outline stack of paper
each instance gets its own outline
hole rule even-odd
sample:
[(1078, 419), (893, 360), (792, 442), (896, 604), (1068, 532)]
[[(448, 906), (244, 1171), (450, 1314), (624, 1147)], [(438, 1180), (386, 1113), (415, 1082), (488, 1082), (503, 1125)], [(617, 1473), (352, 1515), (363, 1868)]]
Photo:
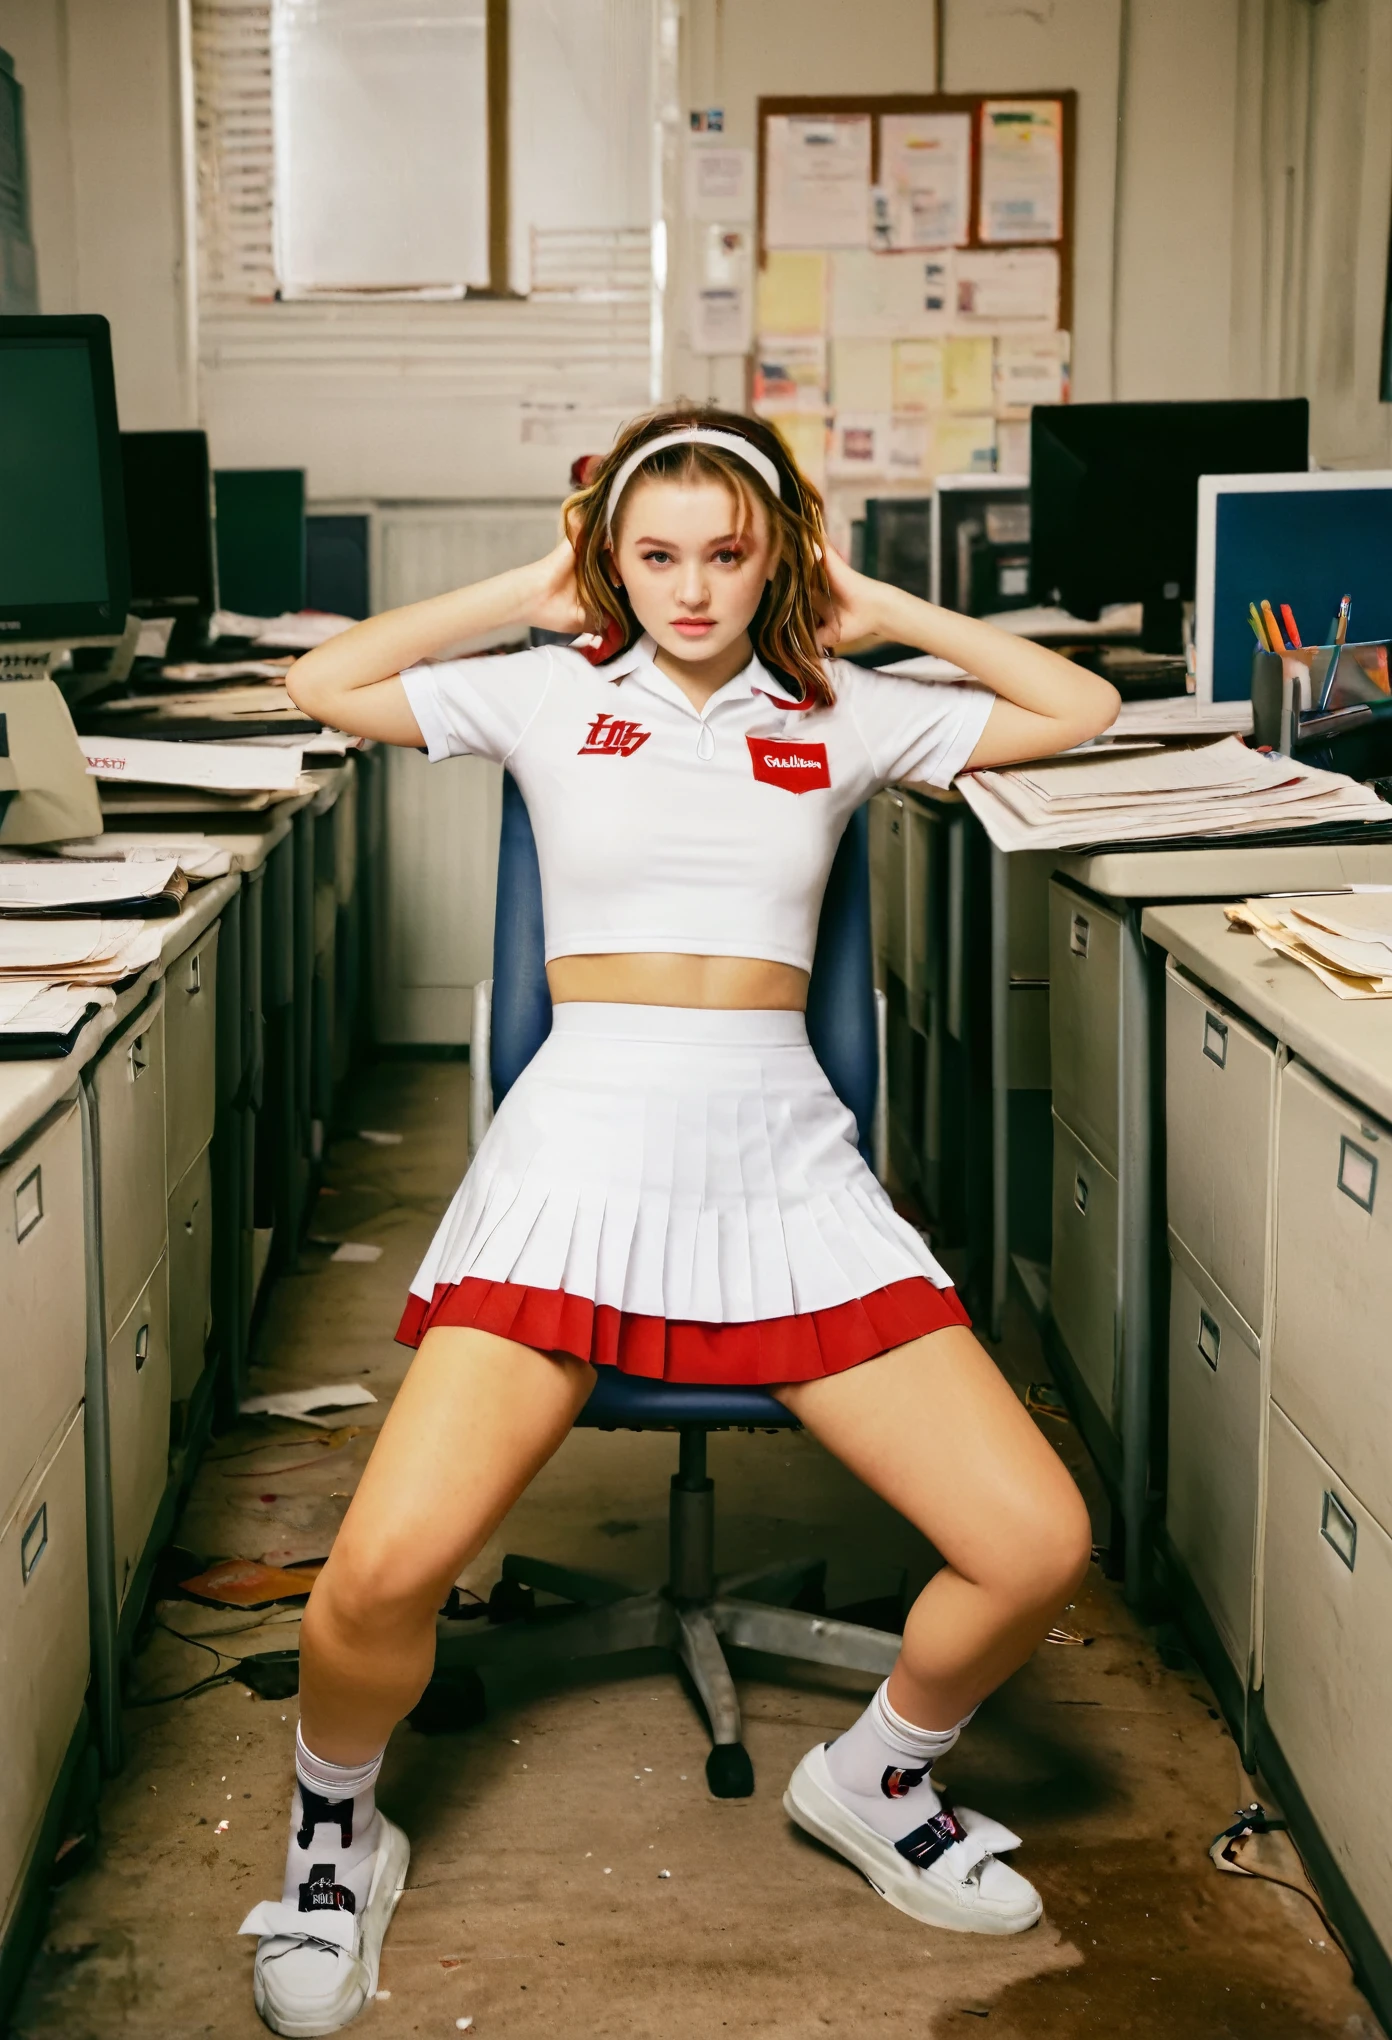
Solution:
[(178, 813), (193, 810), (260, 811), (279, 801), (313, 793), (316, 783), (303, 772), (303, 744), (269, 747), (251, 744), (85, 736), (79, 738), (88, 761), (88, 772), (102, 781), (103, 809), (119, 813)]
[(214, 614), (211, 628), (213, 637), (247, 637), (257, 644), (299, 650), (310, 650), (354, 626), (355, 619), (327, 612), (309, 611), (282, 614), (274, 618), (253, 617), (245, 614), (220, 610)]
[(89, 774), (101, 780), (232, 793), (297, 792), (301, 769), (300, 747), (270, 748), (219, 742), (182, 742), (166, 739), (86, 737), (80, 738)]
[(60, 911), (133, 915), (145, 913), (177, 914), (188, 893), (188, 881), (175, 858), (167, 856), (157, 861), (144, 861), (134, 866), (112, 859), (86, 861), (70, 858), (0, 859), (0, 915), (54, 914)]
[(231, 852), (204, 834), (182, 833), (176, 835), (155, 831), (106, 830), (100, 837), (77, 840), (56, 846), (56, 854), (84, 861), (99, 861), (139, 865), (176, 859), (180, 873), (195, 885), (226, 875), (231, 867)]
[(956, 784), (996, 845), (1005, 850), (1064, 850), (1092, 845), (1196, 838), (1226, 839), (1268, 832), (1392, 822), (1392, 810), (1371, 791), (1344, 776), (1250, 750), (1230, 735), (1212, 744), (1117, 755), (1082, 753), (1047, 762), (963, 775)]
[(1184, 695), (1123, 701), (1116, 719), (1107, 735), (1114, 738), (1142, 737), (1180, 740), (1221, 733), (1248, 734), (1252, 728), (1251, 701), (1200, 702), (1195, 695)]
[(161, 675), (165, 680), (183, 683), (226, 684), (233, 680), (283, 682), (292, 660), (288, 659), (245, 660), (225, 662), (186, 661), (165, 665)]
[(0, 921), (0, 983), (24, 983), (30, 985), (114, 985), (159, 961), (162, 939), (159, 929), (139, 920), (91, 919), (9, 919)]
[(1392, 887), (1360, 887), (1349, 893), (1320, 897), (1249, 901), (1224, 909), (1230, 922), (1255, 934), (1270, 949), (1303, 965), (1339, 996), (1347, 999), (1392, 998)]
[(0, 1060), (65, 1054), (85, 1021), (104, 1006), (114, 1004), (115, 992), (105, 987), (76, 988), (19, 981), (0, 982)]

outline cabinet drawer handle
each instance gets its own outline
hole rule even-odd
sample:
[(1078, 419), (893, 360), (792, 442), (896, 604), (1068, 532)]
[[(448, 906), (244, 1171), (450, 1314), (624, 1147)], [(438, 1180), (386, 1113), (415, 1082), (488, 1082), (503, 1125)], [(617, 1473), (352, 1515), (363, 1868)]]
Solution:
[(17, 1186), (15, 1192), (15, 1215), (17, 1240), (22, 1241), (39, 1223), (43, 1215), (41, 1164), (36, 1166)]
[(1079, 1213), (1085, 1216), (1087, 1212), (1089, 1193), (1088, 1185), (1080, 1174), (1075, 1174), (1073, 1190), (1073, 1200)]
[(188, 978), (185, 989), (188, 996), (192, 997), (198, 995), (202, 989), (201, 964), (202, 960), (201, 953), (197, 953), (190, 960)]
[(1227, 1024), (1211, 1013), (1205, 1013), (1202, 1054), (1222, 1069), (1226, 1066), (1229, 1030)]
[(150, 1343), (150, 1326), (146, 1324), (140, 1327), (135, 1340), (135, 1363), (137, 1373), (141, 1370), (149, 1357)]
[(1071, 916), (1070, 937), (1070, 949), (1073, 954), (1086, 960), (1089, 950), (1090, 924), (1085, 915), (1076, 912)]
[(1323, 1493), (1322, 1508), (1321, 1534), (1350, 1571), (1354, 1569), (1356, 1553), (1357, 1533), (1357, 1522), (1340, 1503), (1331, 1490)]
[(1341, 1139), (1337, 1186), (1347, 1196), (1368, 1213), (1373, 1211), (1377, 1170), (1377, 1160), (1345, 1135)]
[(21, 1561), (22, 1583), (27, 1585), (47, 1545), (48, 1539), (46, 1503), (41, 1503), (37, 1511), (23, 1532), (21, 1539)]
[(1220, 1327), (1215, 1319), (1205, 1310), (1201, 1308), (1199, 1314), (1199, 1328), (1197, 1338), (1197, 1347), (1200, 1354), (1214, 1372), (1218, 1370), (1221, 1336)]
[(132, 1040), (129, 1050), (129, 1065), (132, 1082), (137, 1081), (149, 1066), (149, 1050), (146, 1036), (142, 1033)]

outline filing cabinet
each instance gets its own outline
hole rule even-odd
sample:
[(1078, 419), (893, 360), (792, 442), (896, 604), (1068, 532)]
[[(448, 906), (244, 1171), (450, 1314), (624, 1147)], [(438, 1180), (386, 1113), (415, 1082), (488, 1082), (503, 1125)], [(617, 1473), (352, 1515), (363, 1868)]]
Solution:
[(1255, 1570), (1260, 1475), (1263, 1453), (1264, 1403), (1260, 1349), (1249, 1325), (1173, 1232), (1169, 1329), (1169, 1441), (1166, 1524), (1169, 1541), (1205, 1605), (1240, 1684), (1246, 1687), (1254, 1658)]
[(1115, 1400), (1117, 1276), (1118, 1270), (1118, 1185), (1115, 1175), (1087, 1148), (1070, 1125), (1055, 1113), (1053, 1121), (1052, 1305), (1056, 1326), (1086, 1387), (1106, 1422), (1112, 1423)]
[(1265, 1539), (1264, 1703), (1266, 1719), (1339, 1868), (1384, 1946), (1392, 1945), (1392, 1741), (1387, 1734), (1389, 1693), (1392, 1689), (1392, 1540), (1364, 1503), (1278, 1405), (1271, 1405)]
[(0, 1921), (28, 1863), (83, 1706), (89, 1663), (83, 1406), (79, 1403), (61, 1424), (6, 1515), (0, 1517), (0, 1752)]
[(145, 1547), (167, 1484), (169, 1459), (170, 1381), (168, 1265), (163, 1253), (120, 1326), (108, 1340), (106, 1357), (115, 1583), (118, 1606), (122, 1606)]
[(92, 1076), (100, 1152), (100, 1210), (107, 1333), (111, 1334), (125, 1318), (165, 1249), (166, 1227), (164, 990), (163, 985), (105, 1048)]
[(213, 1136), (216, 1096), (216, 980), (219, 925), (215, 922), (167, 969), (164, 1011), (165, 1053), (166, 1170), (169, 1186), (177, 1184)]
[(1168, 1224), (1258, 1337), (1263, 1329), (1267, 1241), (1268, 1185), (1277, 1060), (1274, 1044), (1169, 962), (1165, 978)]
[(0, 1518), (4, 1517), (60, 1422), (80, 1403), (83, 1395), (86, 1344), (82, 1156), (79, 1108), (75, 1100), (64, 1105), (0, 1170), (0, 1294), (4, 1307), (3, 1372), (0, 1384)]
[(1279, 1106), (1277, 1196), (1276, 1301), (1271, 1361), (1271, 1395), (1316, 1451), (1333, 1466), (1384, 1530), (1392, 1530), (1392, 1366), (1389, 1362), (1389, 1328), (1392, 1324), (1392, 1133), (1294, 1060), (1282, 1072)]
[(212, 1315), (212, 1274), (213, 1244), (211, 1151), (205, 1148), (169, 1195), (168, 1212), (169, 1349), (171, 1397), (176, 1403), (188, 1400), (203, 1373)]
[(1122, 918), (1054, 880), (1050, 885), (1049, 930), (1049, 986), (1053, 1109), (1115, 1178), (1118, 1167)]

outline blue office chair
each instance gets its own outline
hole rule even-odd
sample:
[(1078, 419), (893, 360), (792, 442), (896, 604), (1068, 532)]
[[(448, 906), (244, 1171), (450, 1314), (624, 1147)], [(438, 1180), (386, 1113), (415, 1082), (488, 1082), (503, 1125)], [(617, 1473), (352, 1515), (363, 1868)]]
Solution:
[[(706, 1440), (712, 1430), (799, 1428), (788, 1410), (769, 1393), (753, 1387), (684, 1385), (633, 1377), (606, 1365), (576, 1424), (598, 1429), (676, 1430), (680, 1462), (670, 1488), (670, 1577), (663, 1588), (646, 1592), (544, 1560), (507, 1555), (491, 1612), (519, 1617), (487, 1628), (441, 1622), (436, 1674), (526, 1668), (660, 1645), (674, 1651), (686, 1665), (709, 1719), (713, 1745), (706, 1766), (711, 1793), (721, 1798), (746, 1797), (753, 1791), (753, 1769), (741, 1739), (739, 1704), (721, 1641), (780, 1656), (888, 1675), (899, 1650), (896, 1636), (822, 1616), (825, 1560), (802, 1560), (720, 1579), (713, 1573), (714, 1487), (706, 1472)], [(880, 1052), (871, 958), (867, 812), (851, 817), (834, 861), (822, 910), (806, 1015), (812, 1045), (837, 1094), (854, 1114), (867, 1160), (877, 1104)], [(483, 987), (475, 1009), (476, 1084), (489, 1067), (494, 1104), (502, 1098), (551, 1031), (551, 1003), (545, 974), (540, 875), (532, 829), (519, 788), (504, 776), (491, 1000)], [(570, 1610), (535, 1613), (530, 1598), (536, 1589), (575, 1604)]]

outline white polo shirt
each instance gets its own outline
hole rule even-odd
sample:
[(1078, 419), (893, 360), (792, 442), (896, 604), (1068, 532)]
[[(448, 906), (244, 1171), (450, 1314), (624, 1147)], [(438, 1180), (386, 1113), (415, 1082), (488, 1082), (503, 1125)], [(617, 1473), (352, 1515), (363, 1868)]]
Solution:
[(823, 892), (838, 843), (852, 810), (887, 783), (909, 780), (945, 787), (970, 760), (996, 697), (970, 683), (934, 683), (831, 661), (834, 706), (801, 710), (791, 690), (754, 659), (698, 712), (655, 662), (653, 641), (646, 639), (599, 667), (573, 647), (544, 646), (514, 654), (417, 665), (400, 676), (432, 762), (464, 753), (496, 760), (515, 776), (526, 802), (539, 852), (547, 959), (576, 954), (674, 953), (752, 957), (811, 969)]

